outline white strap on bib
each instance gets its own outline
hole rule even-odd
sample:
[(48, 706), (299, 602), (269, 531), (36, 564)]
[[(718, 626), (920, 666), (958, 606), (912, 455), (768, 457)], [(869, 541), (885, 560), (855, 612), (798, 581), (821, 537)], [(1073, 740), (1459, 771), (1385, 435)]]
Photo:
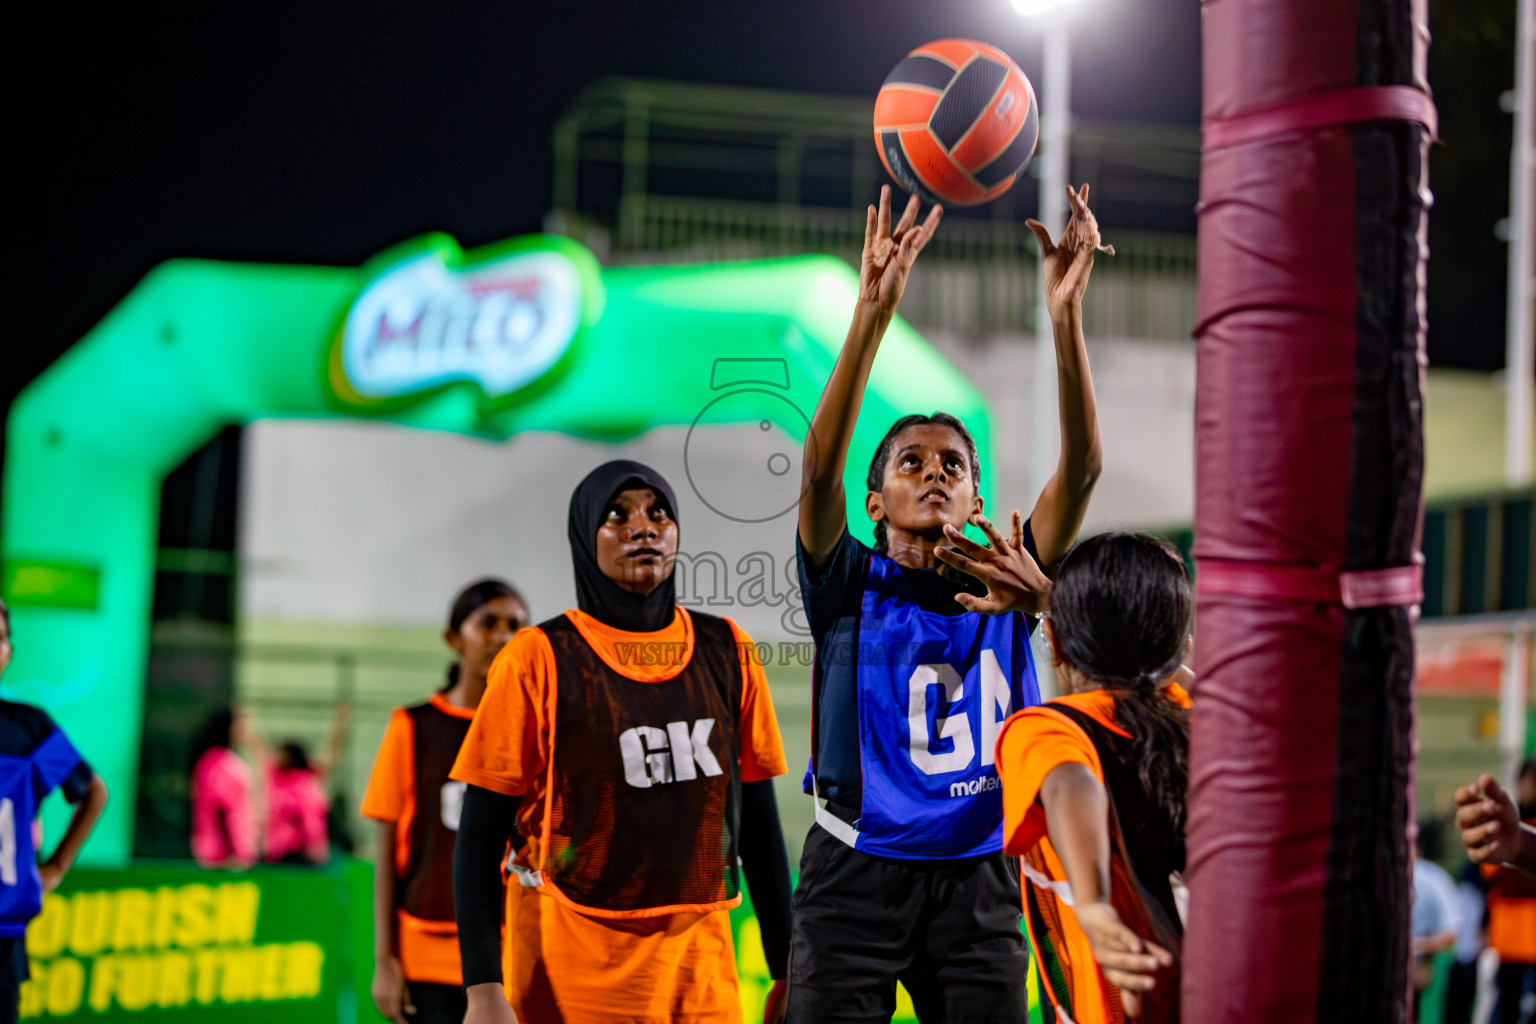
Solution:
[(860, 834), (857, 829), (826, 809), (823, 800), (820, 796), (813, 767), (811, 775), (812, 780), (815, 821), (827, 832), (848, 846), (856, 849), (858, 839)]

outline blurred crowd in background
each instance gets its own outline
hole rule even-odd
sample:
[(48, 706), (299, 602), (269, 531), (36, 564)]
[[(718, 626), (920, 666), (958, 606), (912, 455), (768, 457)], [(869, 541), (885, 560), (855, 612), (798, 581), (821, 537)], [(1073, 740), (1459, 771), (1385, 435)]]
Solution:
[(190, 773), (191, 825), (190, 844), (194, 859), (203, 867), (244, 868), (259, 863), (324, 864), (331, 858), (333, 827), (344, 851), (353, 849), (345, 823), (331, 821), (333, 805), (327, 781), (345, 746), (352, 708), (348, 702), (335, 707), (329, 735), (322, 751), (315, 755), (300, 741), (286, 740), (272, 748), (239, 707), (220, 709), (207, 719), (194, 742)]

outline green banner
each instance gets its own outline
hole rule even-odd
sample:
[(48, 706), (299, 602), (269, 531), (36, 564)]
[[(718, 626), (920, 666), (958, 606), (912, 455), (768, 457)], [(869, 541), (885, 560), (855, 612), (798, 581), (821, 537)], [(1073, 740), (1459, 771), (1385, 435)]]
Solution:
[(352, 919), (367, 912), (369, 868), (353, 861), (323, 869), (272, 867), (237, 873), (202, 870), (187, 863), (140, 864), (119, 871), (75, 870), (58, 892), (46, 895), (43, 911), (27, 931), (27, 952), (33, 977), (22, 987), (21, 1016), (26, 1019), (269, 1022), (280, 1017), (287, 1024), (357, 1021), (357, 969)]
[(100, 571), (92, 567), (63, 562), (13, 559), (7, 561), (0, 579), (0, 592), (11, 605), (17, 607), (41, 607), (92, 610), (98, 606), (100, 587)]

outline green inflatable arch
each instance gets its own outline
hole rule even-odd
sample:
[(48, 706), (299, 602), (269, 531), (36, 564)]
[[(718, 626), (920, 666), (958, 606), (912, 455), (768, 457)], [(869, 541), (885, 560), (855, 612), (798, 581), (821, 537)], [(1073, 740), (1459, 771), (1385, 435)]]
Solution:
[[(391, 250), (361, 269), (251, 265), (177, 260), (158, 267), (86, 337), (23, 392), (10, 413), (4, 485), (3, 580), (17, 642), (3, 692), (47, 707), (107, 780), (114, 797), (85, 854), (91, 863), (111, 867), (130, 858), (161, 479), (225, 425), (272, 417), (364, 416), (416, 427), (501, 439), (522, 431), (552, 431), (593, 439), (621, 440), (664, 425), (768, 419), (799, 440), (835, 360), (856, 298), (856, 275), (830, 256), (688, 267), (602, 269), (588, 251), (562, 238), (535, 236), (465, 253), (447, 236), (434, 235)], [(886, 427), (900, 414), (944, 408), (965, 418), (985, 451), (989, 424), (982, 397), (906, 323), (896, 321), (876, 362), (849, 464), (850, 522), (864, 524), (861, 470)], [(720, 403), (721, 383), (750, 385)]]

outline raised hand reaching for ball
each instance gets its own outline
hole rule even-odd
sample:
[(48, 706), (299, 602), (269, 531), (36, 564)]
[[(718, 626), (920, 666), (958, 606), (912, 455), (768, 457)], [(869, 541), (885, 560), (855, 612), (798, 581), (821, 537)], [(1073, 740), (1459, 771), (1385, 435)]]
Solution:
[(915, 194), (910, 198), (900, 219), (893, 228), (891, 222), (891, 189), (885, 185), (881, 191), (878, 207), (871, 205), (868, 209), (860, 273), (859, 302), (877, 307), (884, 315), (893, 312), (903, 292), (908, 275), (918, 254), (931, 238), (943, 215), (943, 206), (933, 206), (923, 224), (918, 226), (919, 199)]
[(1113, 247), (1102, 244), (1096, 219), (1087, 205), (1089, 186), (1085, 183), (1080, 190), (1066, 187), (1072, 211), (1071, 218), (1059, 241), (1053, 244), (1049, 231), (1040, 221), (1030, 219), (1026, 222), (1041, 243), (1046, 300), (1053, 315), (1071, 305), (1080, 304), (1093, 266), (1095, 251), (1102, 251), (1114, 255)]

